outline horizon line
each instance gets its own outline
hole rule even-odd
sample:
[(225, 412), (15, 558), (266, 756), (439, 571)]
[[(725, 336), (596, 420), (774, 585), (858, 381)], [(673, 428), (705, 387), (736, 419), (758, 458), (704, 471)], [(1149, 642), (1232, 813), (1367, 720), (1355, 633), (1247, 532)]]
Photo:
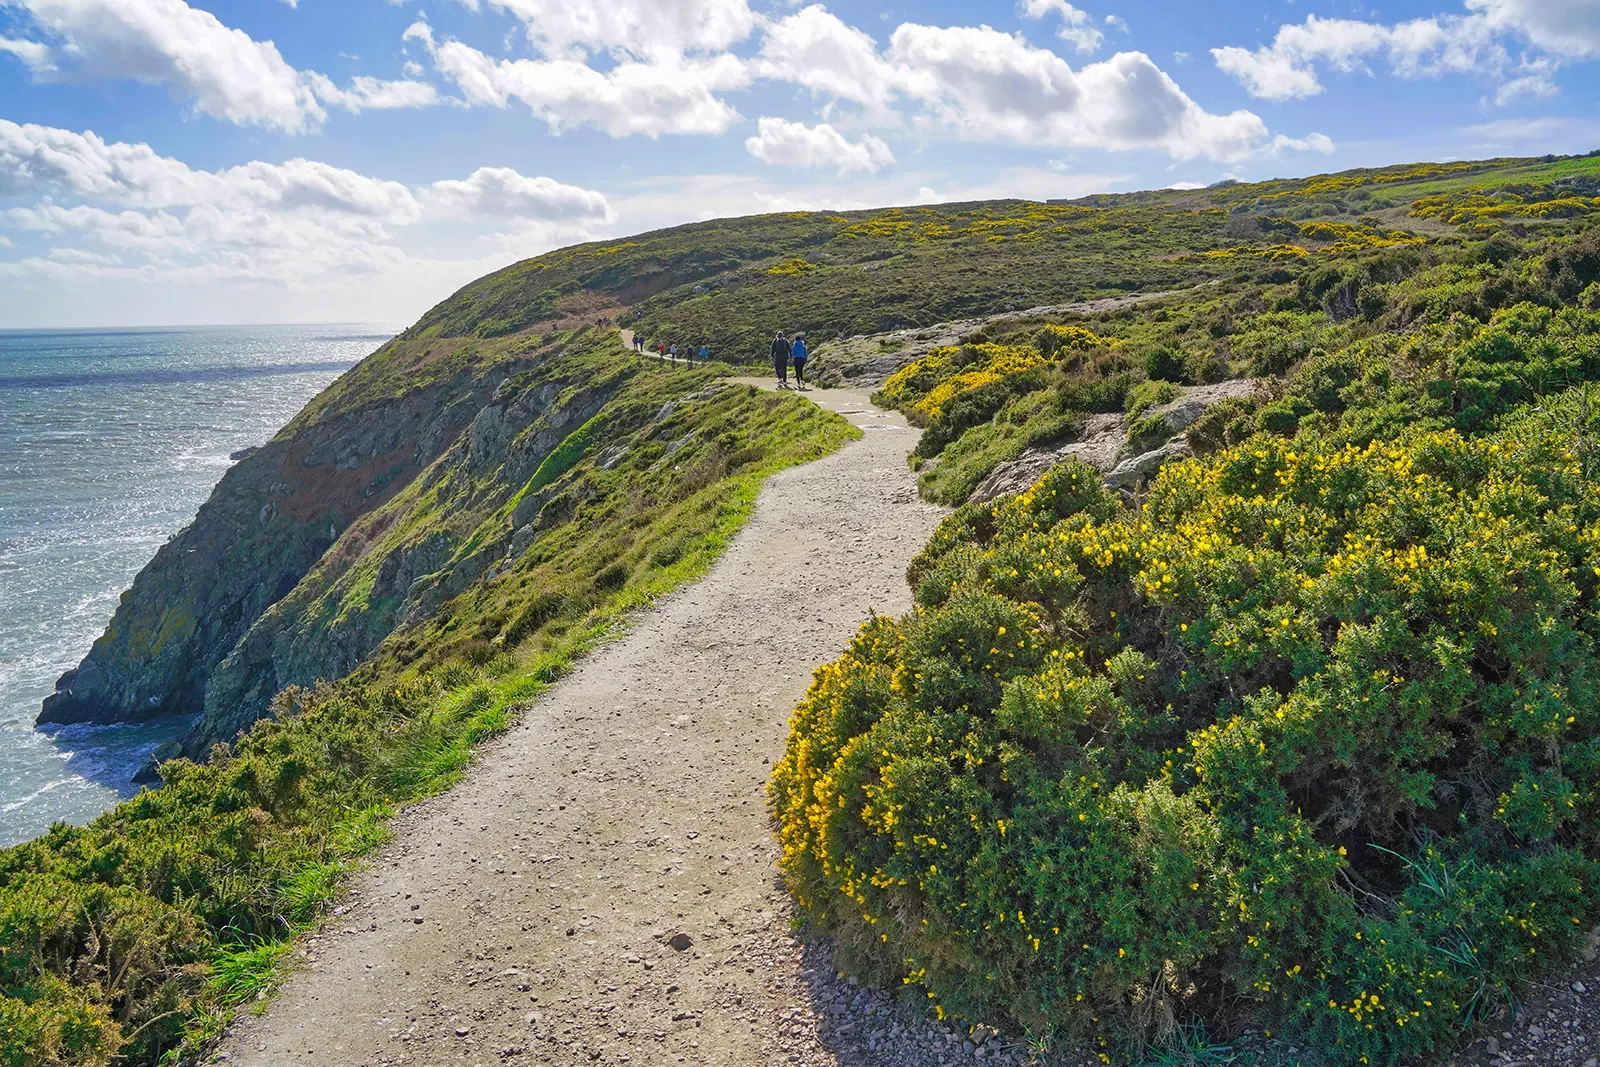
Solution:
[(17, 326), (0, 325), (0, 333), (98, 332), (170, 331), (275, 327), (323, 327), (372, 326), (386, 329), (393, 328), (396, 333), (407, 328), (375, 320), (330, 320), (324, 321), (208, 323), (176, 323), (153, 325), (101, 325)]

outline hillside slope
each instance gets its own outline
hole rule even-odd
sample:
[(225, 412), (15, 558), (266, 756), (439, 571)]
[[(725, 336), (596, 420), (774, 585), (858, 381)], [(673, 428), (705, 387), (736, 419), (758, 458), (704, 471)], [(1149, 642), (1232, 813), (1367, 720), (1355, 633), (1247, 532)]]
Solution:
[[(825, 459), (777, 475), (766, 485), (750, 523), (709, 576), (639, 619), (625, 639), (600, 651), (529, 710), (522, 724), (491, 744), (469, 782), (397, 819), (395, 838), (340, 902), (346, 910), (305, 953), (308, 961), (263, 1014), (240, 1021), (223, 1047), (232, 1065), (352, 1067), (386, 1062), (451, 1063), (463, 1054), (509, 1065), (587, 1062), (762, 1064), (799, 1052), (810, 1065), (881, 1062), (864, 1048), (868, 1034), (818, 1036), (787, 1020), (813, 980), (792, 942), (772, 865), (775, 851), (758, 787), (781, 748), (786, 712), (805, 692), (813, 660), (837, 653), (866, 614), (903, 610), (909, 600), (900, 575), (942, 514), (919, 500), (903, 458), (916, 434), (853, 395), (832, 392), (822, 399), (864, 430), (864, 437)], [(680, 953), (667, 942), (681, 931), (693, 944)]]
[(468, 285), (334, 384), (264, 448), (231, 471), (193, 522), (139, 575), (102, 639), (47, 703), (45, 721), (122, 721), (181, 711), (199, 717), (160, 789), (0, 856), (0, 1060), (152, 1063), (214, 1037), (229, 1008), (271, 986), (293, 936), (330, 901), (346, 865), (380, 843), (388, 814), (455, 781), (471, 754), (636, 608), (708, 570), (749, 514), (768, 474), (834, 452), (854, 431), (803, 400), (631, 355), (597, 318), (625, 322), (649, 340), (709, 342), (715, 357), (759, 356), (773, 328), (807, 329), (837, 371), (887, 372), (879, 398), (925, 429), (910, 459), (924, 497), (959, 507), (913, 568), (915, 613), (876, 621), (803, 702), (770, 796), (784, 834), (783, 868), (814, 927), (837, 934), (844, 966), (1042, 1047), (1070, 1032), (1128, 1053), (1213, 1027), (1284, 1030), (1348, 1063), (1428, 1055), (1514, 1003), (1520, 988), (1598, 916), (1595, 552), (1595, 382), (1600, 364), (1600, 157), (1418, 165), (1199, 190), (722, 220), (548, 253)]
[[(622, 353), (587, 339), (580, 359), (563, 331), (608, 314), (627, 321), (645, 339), (708, 342), (716, 358), (758, 361), (773, 328), (804, 329), (817, 341), (1072, 301), (1255, 277), (1277, 281), (1370, 254), (1402, 252), (1460, 224), (1536, 224), (1584, 214), (1600, 186), (1596, 159), (1405, 166), (1292, 181), (1098, 197), (1067, 203), (1005, 201), (839, 213), (794, 213), (692, 224), (619, 241), (575, 246), (516, 264), (464, 287), (335, 383), (269, 444), (231, 470), (192, 522), (140, 573), (101, 640), (45, 703), (41, 723), (114, 722), (205, 711), (209, 723), (191, 737), (190, 753), (254, 718), (283, 684), (343, 675), (369, 656), (398, 619), (419, 620), (472, 583), (467, 574), (489, 562), (476, 542), (468, 559), (455, 560), (456, 540), (472, 533), (461, 524), (443, 540), (407, 543), (383, 573), (377, 603), (357, 610), (331, 591), (358, 555), (373, 565), (370, 522), (346, 541), (347, 531), (406, 489), (473, 430), (465, 474), (481, 488), (458, 485), (479, 520), (517, 489), (543, 455), (594, 414)], [(409, 584), (448, 565), (424, 600), (408, 600)], [(596, 384), (572, 393), (574, 383), (593, 374)]]
[[(784, 847), (781, 865), (809, 923), (835, 938), (852, 973), (913, 987), (950, 1017), (1008, 1024), (1034, 1044), (1082, 1039), (1134, 1063), (1154, 1046), (1173, 1058), (1207, 1039), (1270, 1032), (1332, 1064), (1429, 1062), (1472, 1033), (1507, 1033), (1543, 969), (1594, 942), (1600, 906), (1600, 238), (1600, 186), (1594, 157), (1342, 175), (1189, 194), (1227, 203), (1233, 232), (1301, 239), (1201, 253), (1236, 268), (1223, 280), (1132, 307), (991, 317), (931, 346), (902, 332), (823, 349), (853, 363), (905, 353), (877, 396), (926, 428), (912, 458), (925, 497), (958, 506), (908, 572), (918, 605), (898, 620), (874, 620), (801, 702), (770, 792)], [(1581, 1062), (1595, 1051), (1590, 1011), (1583, 1032), (1546, 1043), (1553, 1062)], [(1353, 202), (1382, 214), (1352, 226), (1325, 216)], [(1167, 193), (1096, 200), (1097, 204), (1170, 203)]]

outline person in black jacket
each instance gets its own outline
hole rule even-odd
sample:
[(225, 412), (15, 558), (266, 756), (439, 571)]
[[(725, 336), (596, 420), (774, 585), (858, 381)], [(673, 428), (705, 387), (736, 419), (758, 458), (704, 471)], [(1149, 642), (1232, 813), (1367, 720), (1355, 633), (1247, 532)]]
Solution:
[(792, 347), (781, 330), (776, 336), (771, 345), (771, 355), (773, 360), (779, 388), (787, 388), (787, 380), (788, 366)]

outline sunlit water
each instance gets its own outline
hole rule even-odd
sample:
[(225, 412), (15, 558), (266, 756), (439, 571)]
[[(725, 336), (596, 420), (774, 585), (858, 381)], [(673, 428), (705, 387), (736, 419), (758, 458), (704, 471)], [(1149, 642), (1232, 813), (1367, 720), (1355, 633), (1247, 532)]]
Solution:
[(134, 791), (130, 780), (157, 745), (181, 730), (181, 722), (119, 727), (71, 727), (47, 735), (31, 723), (60, 673), (77, 664), (108, 621), (122, 592), (159, 546), (188, 522), (230, 463), (229, 453), (266, 441), (323, 387), (386, 339), (389, 332), (371, 325), (142, 331), (0, 331), (0, 846), (34, 837), (58, 820), (83, 824)]

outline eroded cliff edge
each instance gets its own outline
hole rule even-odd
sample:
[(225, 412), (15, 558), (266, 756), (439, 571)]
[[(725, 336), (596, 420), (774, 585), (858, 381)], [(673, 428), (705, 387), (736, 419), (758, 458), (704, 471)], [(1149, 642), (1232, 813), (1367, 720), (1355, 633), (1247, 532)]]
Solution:
[[(394, 612), (381, 613), (364, 628), (331, 627), (315, 613), (321, 598), (296, 589), (311, 575), (323, 587), (344, 571), (350, 559), (329, 552), (359, 520), (381, 511), (458, 443), (482, 465), (492, 452), (497, 473), (512, 445), (503, 412), (531, 423), (544, 418), (545, 436), (523, 442), (514, 463), (538, 465), (537, 448), (576, 426), (549, 406), (558, 399), (583, 407), (584, 400), (562, 396), (561, 347), (540, 336), (485, 344), (469, 338), (429, 339), (401, 336), (342, 377), (268, 443), (229, 470), (190, 524), (159, 550), (125, 593), (108, 627), (79, 666), (63, 676), (38, 717), (41, 724), (132, 722), (217, 709), (226, 700), (231, 729), (215, 729), (203, 718), (185, 749), (224, 739), (259, 715), (282, 685), (345, 674), (393, 627)], [(391, 582), (438, 570), (454, 553), (437, 539), (427, 547), (405, 546), (384, 576)], [(520, 389), (495, 396), (516, 375), (537, 378), (539, 367), (549, 367), (555, 380), (539, 381), (532, 403)], [(291, 640), (313, 633), (332, 642)], [(208, 701), (220, 671), (227, 678)]]

